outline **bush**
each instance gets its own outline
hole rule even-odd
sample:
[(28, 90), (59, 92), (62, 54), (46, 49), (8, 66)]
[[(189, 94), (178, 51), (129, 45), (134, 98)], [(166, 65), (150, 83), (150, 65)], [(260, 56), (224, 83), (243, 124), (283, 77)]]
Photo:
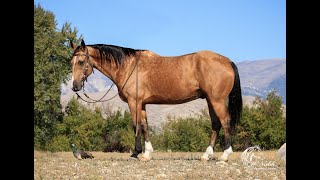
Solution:
[(169, 119), (165, 124), (162, 131), (158, 134), (157, 134), (152, 137), (152, 141), (154, 141), (155, 149), (163, 150), (182, 151), (188, 151), (193, 152), (200, 151), (204, 151), (209, 143), (209, 139), (211, 131), (211, 124), (210, 120), (206, 117), (202, 115), (197, 118), (189, 118)]
[(106, 120), (102, 116), (101, 109), (95, 109), (95, 111), (88, 109), (82, 105), (74, 98), (72, 98), (66, 107), (65, 115), (62, 122), (55, 125), (55, 136), (51, 142), (48, 147), (50, 151), (66, 151), (70, 150), (70, 144), (73, 143), (85, 150), (94, 151), (102, 151), (104, 146), (104, 139), (103, 139), (105, 132)]
[(57, 137), (56, 135), (48, 146), (48, 149), (53, 152), (61, 151), (65, 151), (70, 149), (70, 143), (69, 138), (65, 135), (58, 135)]
[(131, 115), (127, 110), (123, 113), (119, 110), (114, 113), (113, 113), (107, 118), (106, 129), (106, 133), (105, 137), (106, 143), (104, 150), (106, 152), (111, 152), (115, 151), (122, 152), (128, 152), (133, 149), (134, 149), (134, 131), (133, 131)]
[(283, 107), (282, 106), (282, 101), (281, 97), (276, 95), (276, 91), (271, 91), (267, 96), (266, 100), (263, 100), (257, 96), (252, 107), (245, 106), (243, 110), (242, 117), (240, 123), (236, 128), (236, 132), (234, 136), (233, 144), (236, 150), (242, 150), (250, 146), (258, 145), (264, 149), (275, 149), (279, 148), (282, 144), (286, 142), (286, 119)]
[(46, 148), (51, 151), (70, 151), (70, 144), (73, 143), (78, 147), (84, 150), (93, 151), (105, 151), (110, 152), (114, 151), (123, 152), (128, 152), (132, 149), (134, 149), (134, 134), (132, 126), (132, 122), (130, 113), (126, 111), (123, 113), (119, 110), (110, 114), (107, 118), (103, 118), (101, 110), (97, 108), (93, 111), (80, 104), (75, 98), (72, 98), (67, 105), (65, 111), (65, 115), (62, 122), (55, 124), (54, 129), (54, 136)]

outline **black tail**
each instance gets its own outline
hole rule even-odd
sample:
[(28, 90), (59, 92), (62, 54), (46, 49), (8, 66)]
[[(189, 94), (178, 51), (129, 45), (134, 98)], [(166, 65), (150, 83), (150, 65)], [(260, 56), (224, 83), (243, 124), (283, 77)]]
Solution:
[(241, 90), (240, 79), (237, 67), (236, 66), (232, 61), (231, 64), (233, 68), (235, 76), (233, 89), (231, 91), (229, 95), (229, 99), (228, 110), (231, 117), (231, 121), (230, 124), (232, 129), (234, 129), (235, 125), (240, 121), (240, 118), (242, 110), (243, 103), (242, 100), (242, 95)]

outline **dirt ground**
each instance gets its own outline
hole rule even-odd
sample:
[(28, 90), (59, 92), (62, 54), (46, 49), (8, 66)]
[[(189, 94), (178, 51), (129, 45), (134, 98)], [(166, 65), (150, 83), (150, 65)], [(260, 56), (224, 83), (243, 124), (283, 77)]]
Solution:
[[(241, 158), (241, 152), (235, 152), (229, 156), (229, 161), (225, 163), (213, 159), (206, 162), (198, 161), (203, 152), (155, 152), (152, 154), (153, 160), (146, 162), (129, 160), (130, 153), (115, 153), (91, 152), (95, 158), (93, 159), (78, 160), (73, 156), (72, 152), (59, 152), (55, 153), (47, 152), (34, 151), (34, 179), (138, 179), (136, 180), (153, 179), (226, 179), (286, 179), (286, 162), (276, 157), (276, 151), (267, 151), (259, 152), (264, 156), (264, 161), (260, 163), (251, 164), (251, 166), (244, 164)], [(223, 152), (215, 152), (214, 156), (219, 157)]]

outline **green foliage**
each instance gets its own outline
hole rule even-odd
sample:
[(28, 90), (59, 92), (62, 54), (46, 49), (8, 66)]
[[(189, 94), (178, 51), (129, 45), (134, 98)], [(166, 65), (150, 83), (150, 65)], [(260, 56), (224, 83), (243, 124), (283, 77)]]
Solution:
[(70, 150), (70, 144), (73, 143), (85, 150), (94, 151), (102, 151), (104, 146), (104, 136), (106, 132), (106, 120), (102, 116), (101, 109), (96, 109), (93, 111), (80, 104), (74, 97), (69, 102), (66, 108), (65, 112), (66, 114), (62, 122), (55, 124), (55, 136), (49, 145), (49, 150), (54, 151), (66, 151)]
[(120, 152), (129, 152), (129, 151), (134, 149), (134, 143), (135, 141), (134, 136), (134, 132), (132, 126), (132, 122), (131, 115), (130, 113), (126, 111), (122, 114), (119, 110), (107, 117), (106, 132), (106, 145), (104, 151), (109, 152), (117, 151)]
[(276, 91), (271, 91), (265, 100), (260, 99), (262, 98), (256, 97), (252, 107), (245, 106), (243, 110), (242, 117), (240, 124), (236, 128), (236, 132), (234, 136), (234, 147), (239, 150), (243, 150), (249, 146), (258, 145), (262, 148), (267, 149), (275, 149), (280, 147), (286, 140), (286, 119), (284, 111), (282, 105), (282, 100), (280, 96), (277, 96)]
[(68, 45), (68, 39), (73, 39), (77, 42), (77, 30), (71, 28), (70, 24), (66, 23), (63, 25), (61, 30), (57, 30), (56, 25), (55, 18), (53, 13), (45, 10), (39, 5), (38, 6), (34, 5), (34, 145), (35, 149), (39, 149), (46, 150), (48, 143), (52, 140), (54, 133), (54, 128), (55, 124), (61, 122), (63, 118), (63, 114), (61, 110), (60, 99), (60, 91), (61, 83), (66, 81), (70, 70), (69, 62), (71, 57), (71, 49)]
[(48, 150), (53, 151), (51, 152), (62, 151), (66, 151), (70, 149), (70, 142), (69, 138), (65, 135), (60, 135), (53, 137), (53, 138), (51, 142), (48, 146)]
[(193, 152), (200, 151), (204, 151), (208, 144), (211, 131), (211, 123), (207, 116), (202, 115), (197, 118), (189, 118), (169, 119), (163, 127), (163, 129), (161, 133), (154, 136), (152, 138), (153, 143), (156, 149), (164, 150), (181, 151), (189, 151)]
[(109, 151), (128, 152), (129, 150), (134, 148), (134, 134), (132, 126), (132, 122), (130, 113), (126, 111), (123, 114), (120, 110), (110, 114), (107, 118), (103, 118), (101, 110), (97, 108), (93, 111), (81, 104), (74, 98), (72, 98), (67, 105), (65, 109), (65, 115), (62, 121), (54, 125), (54, 136), (46, 148), (51, 151), (70, 151), (70, 144), (72, 143), (84, 150), (93, 151)]

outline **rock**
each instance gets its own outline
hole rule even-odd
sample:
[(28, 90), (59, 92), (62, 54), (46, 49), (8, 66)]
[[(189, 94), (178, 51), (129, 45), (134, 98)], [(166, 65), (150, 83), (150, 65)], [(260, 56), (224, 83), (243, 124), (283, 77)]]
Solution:
[(286, 143), (284, 143), (280, 148), (277, 153), (278, 157), (282, 160), (286, 160)]
[(241, 174), (241, 171), (238, 169), (236, 169), (236, 172), (239, 174)]

